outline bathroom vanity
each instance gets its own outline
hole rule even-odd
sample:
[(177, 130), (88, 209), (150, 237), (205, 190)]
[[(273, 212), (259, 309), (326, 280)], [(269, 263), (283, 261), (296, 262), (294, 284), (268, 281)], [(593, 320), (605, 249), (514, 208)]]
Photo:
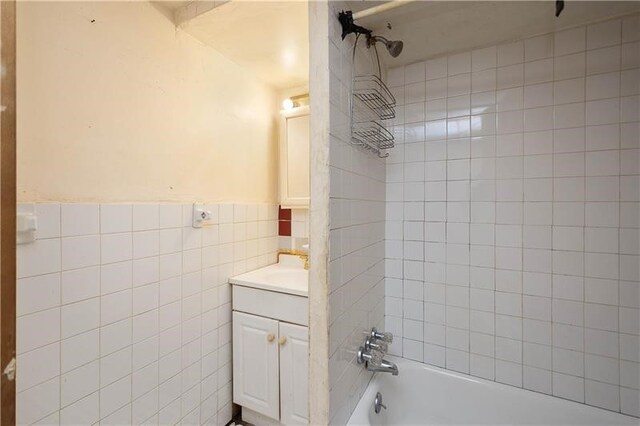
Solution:
[(308, 272), (303, 268), (303, 264), (296, 256), (282, 256), (280, 263), (230, 278), (232, 286), (233, 332), (233, 402), (242, 406), (242, 420), (255, 424), (308, 424)]

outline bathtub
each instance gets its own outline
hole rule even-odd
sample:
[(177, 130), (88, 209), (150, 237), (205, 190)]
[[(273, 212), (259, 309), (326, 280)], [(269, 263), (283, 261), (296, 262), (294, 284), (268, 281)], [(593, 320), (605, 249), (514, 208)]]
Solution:
[[(356, 407), (348, 423), (350, 425), (464, 425), (468, 424), (503, 425), (640, 425), (640, 419), (522, 389), (493, 382), (399, 358), (389, 357), (399, 367), (399, 376), (377, 373), (372, 380)], [(376, 415), (372, 406), (377, 392), (381, 393), (387, 409)]]

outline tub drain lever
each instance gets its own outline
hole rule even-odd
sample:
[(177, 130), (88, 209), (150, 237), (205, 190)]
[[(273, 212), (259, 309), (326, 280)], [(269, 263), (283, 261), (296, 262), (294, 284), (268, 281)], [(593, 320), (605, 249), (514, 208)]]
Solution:
[(380, 392), (377, 392), (374, 401), (374, 410), (376, 414), (380, 413), (382, 409), (387, 409), (387, 407), (383, 404), (382, 395)]

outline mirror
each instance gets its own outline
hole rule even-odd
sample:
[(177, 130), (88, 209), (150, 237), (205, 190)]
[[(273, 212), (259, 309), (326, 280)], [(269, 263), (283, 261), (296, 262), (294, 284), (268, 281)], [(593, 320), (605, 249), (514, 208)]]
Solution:
[(309, 106), (301, 106), (293, 109), (281, 112), (280, 139), (279, 145), (280, 151), (280, 203), (282, 208), (309, 208), (309, 180)]

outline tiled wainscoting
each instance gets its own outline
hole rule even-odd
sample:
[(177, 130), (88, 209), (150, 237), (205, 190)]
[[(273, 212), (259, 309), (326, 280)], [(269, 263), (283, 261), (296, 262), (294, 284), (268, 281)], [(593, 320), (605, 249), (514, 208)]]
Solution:
[(302, 244), (308, 244), (309, 234), (309, 209), (295, 209), (279, 208), (278, 213), (278, 224), (279, 248), (286, 249), (300, 249)]
[[(330, 204), (329, 263), (328, 267), (330, 324), (329, 337), (330, 424), (335, 425), (345, 424), (365, 389), (372, 375), (357, 364), (355, 355), (358, 347), (363, 344), (365, 332), (373, 326), (382, 326), (384, 321), (384, 284), (385, 166), (384, 161), (369, 153), (360, 151), (349, 144), (350, 135), (348, 98), (350, 91), (353, 39), (352, 35), (344, 41), (340, 40), (339, 24), (335, 18), (340, 10), (348, 9), (345, 4), (331, 1), (329, 8), (331, 28), (329, 34), (331, 86), (330, 105)], [(369, 62), (369, 54), (366, 50), (358, 54), (367, 55), (360, 58)]]
[(635, 416), (640, 415), (640, 233), (640, 136), (639, 131), (640, 59), (640, 19), (635, 15), (436, 59), (388, 70), (388, 81), (400, 104), (398, 118), (392, 126), (399, 142), (387, 162), (386, 325), (399, 337), (392, 350), (404, 357)]
[(213, 225), (197, 229), (191, 226), (192, 206), (176, 204), (43, 204), (20, 204), (19, 211), (36, 211), (39, 228), (37, 241), (18, 246), (17, 351), (17, 419), (19, 424), (93, 424), (99, 421), (102, 425), (155, 424), (226, 424), (231, 418), (231, 316), (229, 276), (275, 262), (277, 246), (277, 205), (207, 205), (213, 213)]

